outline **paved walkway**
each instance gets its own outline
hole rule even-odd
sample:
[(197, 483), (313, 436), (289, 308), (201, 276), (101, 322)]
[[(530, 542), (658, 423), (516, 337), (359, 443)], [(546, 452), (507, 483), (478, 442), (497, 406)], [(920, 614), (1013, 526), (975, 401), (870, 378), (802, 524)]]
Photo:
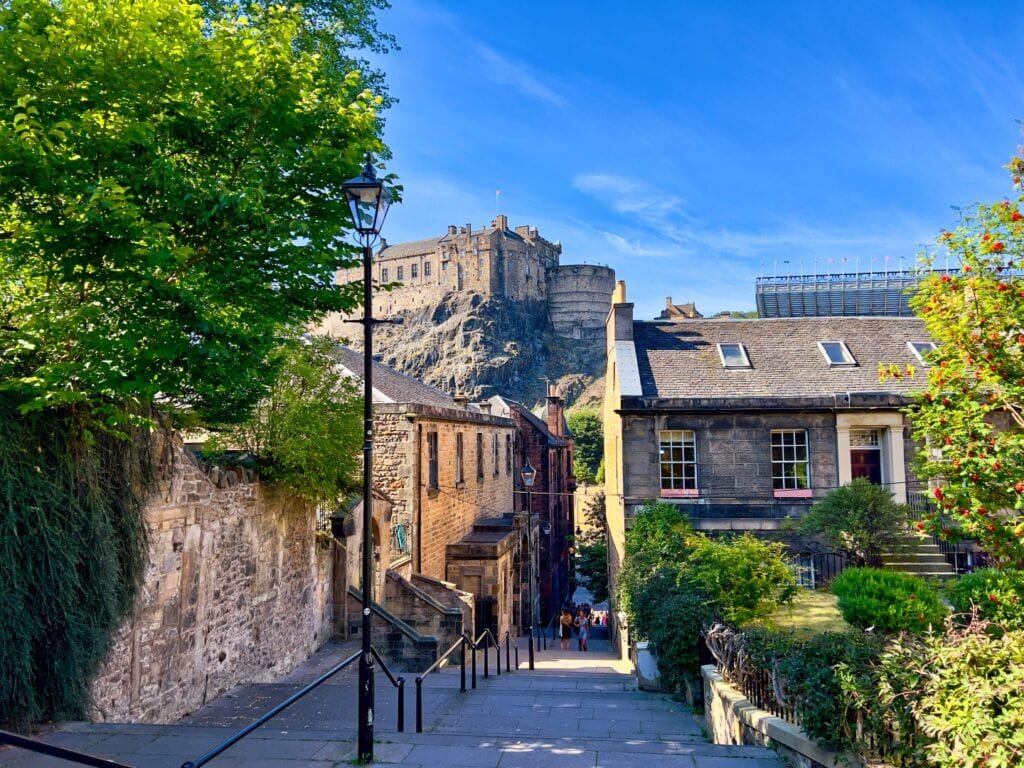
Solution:
[[(686, 705), (659, 694), (637, 691), (628, 665), (610, 654), (606, 642), (595, 641), (587, 653), (550, 647), (537, 653), (534, 673), (527, 672), (525, 645), (520, 652), (521, 671), (483, 678), (482, 661), (478, 662), (478, 689), (460, 694), (458, 667), (431, 676), (424, 681), (424, 734), (415, 734), (415, 686), (411, 675), (406, 684), (406, 733), (396, 732), (397, 700), (393, 689), (379, 672), (376, 679), (375, 761), (411, 766), (461, 766), (481, 768), (662, 768), (781, 768), (782, 764), (770, 750), (754, 747), (726, 747), (707, 744), (700, 723)], [(240, 686), (174, 726), (69, 723), (44, 736), (46, 741), (145, 768), (174, 768), (216, 746), (234, 729), (249, 721), (351, 652), (351, 646), (329, 645), (302, 667), (276, 684)], [(213, 768), (332, 768), (354, 761), (355, 668), (345, 671), (208, 764)], [(0, 765), (22, 768), (68, 767), (66, 762), (13, 750), (0, 751)]]

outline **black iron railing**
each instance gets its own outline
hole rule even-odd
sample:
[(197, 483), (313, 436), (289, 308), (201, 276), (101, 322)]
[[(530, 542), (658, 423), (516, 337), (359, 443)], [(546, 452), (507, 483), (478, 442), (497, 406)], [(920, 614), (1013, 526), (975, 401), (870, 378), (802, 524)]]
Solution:
[(360, 655), (359, 651), (333, 667), (314, 681), (297, 692), (233, 735), (216, 747), (195, 760), (183, 763), (182, 768), (199, 768), (232, 746), (278, 714), (286, 709), (332, 677), (356, 661)]
[(396, 726), (398, 732), (404, 732), (405, 712), (405, 678), (401, 676), (395, 676), (391, 671), (384, 660), (375, 647), (371, 646), (371, 652), (388, 680), (397, 690), (398, 707), (397, 708), (397, 722)]
[(501, 640), (496, 639), (489, 629), (485, 629), (475, 640), (464, 634), (425, 670), (416, 677), (416, 733), (423, 733), (423, 683), (427, 675), (440, 669), (443, 664), (448, 661), (456, 651), (461, 651), (461, 659), (460, 692), (467, 692), (467, 655), (470, 659), (471, 677), (471, 689), (477, 689), (477, 651), (483, 650), (483, 674), (485, 678), (489, 677), (489, 650), (493, 646), (495, 654), (496, 675), (501, 676), (501, 646), (504, 641), (506, 672), (512, 672), (511, 659), (513, 647), (515, 656), (515, 670), (519, 668), (518, 647), (513, 645), (511, 633), (506, 631)]
[(844, 570), (854, 564), (849, 554), (843, 551), (828, 551), (824, 552), (805, 552), (797, 554), (790, 560), (799, 585), (812, 589), (818, 589), (828, 585)]
[(115, 761), (62, 747), (49, 744), (41, 741), (5, 731), (0, 730), (0, 744), (7, 744), (22, 749), (54, 757), (83, 765), (93, 766), (97, 768), (134, 768), (131, 766)]
[[(958, 576), (988, 565), (989, 558), (987, 553), (977, 549), (966, 541), (952, 537), (945, 537), (930, 533), (928, 537), (945, 557), (954, 572)], [(919, 489), (908, 490), (907, 495), (908, 504), (914, 513), (916, 521), (922, 521), (934, 511), (934, 503), (926, 492)], [(955, 532), (956, 524), (944, 519), (944, 525)]]

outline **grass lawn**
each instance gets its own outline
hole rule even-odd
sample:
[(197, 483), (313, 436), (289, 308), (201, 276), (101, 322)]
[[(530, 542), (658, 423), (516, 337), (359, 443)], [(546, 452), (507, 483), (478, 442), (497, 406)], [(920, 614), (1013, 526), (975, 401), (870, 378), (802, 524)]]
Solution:
[(838, 598), (831, 593), (806, 589), (801, 589), (792, 602), (779, 608), (775, 613), (758, 623), (760, 626), (781, 631), (791, 631), (796, 638), (803, 639), (825, 632), (842, 632), (852, 628), (843, 619), (837, 606)]

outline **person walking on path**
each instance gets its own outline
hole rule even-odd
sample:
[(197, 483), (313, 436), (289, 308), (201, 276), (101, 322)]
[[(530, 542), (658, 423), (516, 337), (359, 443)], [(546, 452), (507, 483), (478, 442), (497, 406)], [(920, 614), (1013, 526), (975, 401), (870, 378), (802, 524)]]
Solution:
[(568, 650), (573, 630), (574, 621), (572, 615), (567, 608), (562, 610), (560, 618), (560, 632), (561, 650)]
[(580, 651), (587, 651), (587, 641), (589, 637), (589, 617), (586, 616), (582, 608), (578, 610), (574, 625), (577, 630), (578, 647)]

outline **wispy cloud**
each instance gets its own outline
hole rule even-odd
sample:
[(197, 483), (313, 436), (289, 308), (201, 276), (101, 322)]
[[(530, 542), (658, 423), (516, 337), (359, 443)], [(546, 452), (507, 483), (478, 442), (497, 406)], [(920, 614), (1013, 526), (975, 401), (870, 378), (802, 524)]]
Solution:
[(559, 107), (565, 106), (565, 101), (561, 95), (544, 81), (541, 75), (526, 64), (513, 59), (480, 42), (474, 41), (470, 44), (485, 65), (484, 74), (494, 83), (507, 86), (523, 94)]
[(603, 173), (586, 173), (577, 175), (573, 180), (573, 186), (580, 191), (591, 196), (605, 201), (615, 211), (622, 214), (635, 214), (643, 221), (654, 224), (664, 222), (672, 217), (685, 217), (682, 208), (684, 201), (678, 196), (665, 192), (640, 181), (618, 175)]

